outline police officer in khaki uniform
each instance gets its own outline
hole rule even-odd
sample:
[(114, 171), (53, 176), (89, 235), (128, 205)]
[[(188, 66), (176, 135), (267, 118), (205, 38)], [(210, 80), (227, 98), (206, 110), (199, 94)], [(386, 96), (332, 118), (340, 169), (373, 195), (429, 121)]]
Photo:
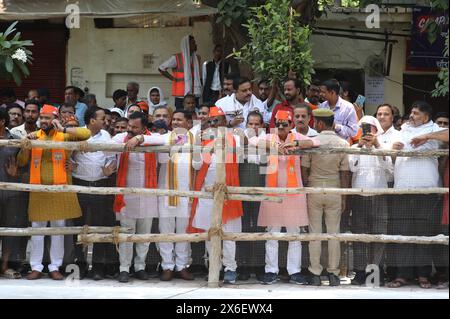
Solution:
[[(306, 186), (310, 187), (329, 188), (345, 188), (350, 187), (351, 176), (349, 170), (348, 155), (344, 154), (309, 154), (302, 157), (302, 173)], [(329, 195), (309, 194), (308, 199), (309, 229), (310, 233), (323, 233), (322, 224), (323, 217), (325, 219), (326, 229), (326, 233), (339, 233), (341, 215), (345, 208), (345, 199), (340, 195)], [(315, 129), (320, 133), (316, 138), (319, 140), (322, 147), (349, 147), (349, 143), (336, 134), (334, 128), (334, 116), (333, 111), (326, 109), (315, 109), (313, 113), (315, 121)], [(332, 240), (328, 242), (328, 265), (327, 270), (329, 274), (329, 278), (330, 286), (336, 286), (340, 284), (339, 274), (340, 248), (340, 242)], [(309, 243), (310, 263), (309, 270), (312, 275), (310, 279), (310, 284), (318, 286), (321, 285), (320, 277), (323, 267), (320, 262), (321, 256), (321, 241), (313, 241)]]

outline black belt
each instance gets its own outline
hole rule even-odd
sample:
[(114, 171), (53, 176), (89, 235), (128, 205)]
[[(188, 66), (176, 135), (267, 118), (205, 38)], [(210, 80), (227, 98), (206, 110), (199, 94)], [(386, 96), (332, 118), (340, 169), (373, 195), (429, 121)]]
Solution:
[(73, 177), (73, 184), (81, 186), (98, 187), (108, 187), (108, 179), (103, 179), (96, 181), (87, 181)]

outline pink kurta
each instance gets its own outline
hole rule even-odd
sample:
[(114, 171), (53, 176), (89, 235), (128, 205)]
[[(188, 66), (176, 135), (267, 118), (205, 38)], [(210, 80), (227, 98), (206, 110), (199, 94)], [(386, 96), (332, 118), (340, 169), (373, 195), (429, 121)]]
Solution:
[[(308, 218), (306, 194), (300, 194), (298, 195), (287, 195), (283, 196), (283, 202), (279, 203), (269, 202), (265, 201), (261, 203), (258, 219), (258, 226), (307, 226), (309, 223)], [(287, 166), (289, 156), (278, 156), (278, 187), (285, 188), (287, 187), (287, 173), (286, 164)], [(295, 170), (297, 177), (298, 187), (303, 187), (301, 175), (301, 163), (300, 156), (296, 155), (292, 155), (295, 157)], [(311, 139), (303, 135), (297, 133), (296, 139), (302, 140)], [(261, 138), (269, 140), (272, 139), (272, 134), (269, 134)], [(256, 145), (257, 139), (253, 138), (249, 142)], [(314, 143), (317, 147), (318, 143), (313, 139)], [(267, 184), (267, 176), (266, 178), (266, 186)]]

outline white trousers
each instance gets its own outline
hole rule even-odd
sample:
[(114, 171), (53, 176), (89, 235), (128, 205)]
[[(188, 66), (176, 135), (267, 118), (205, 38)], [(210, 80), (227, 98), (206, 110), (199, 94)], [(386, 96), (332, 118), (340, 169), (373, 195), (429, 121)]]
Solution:
[[(236, 241), (229, 241), (223, 240), (223, 244), (222, 263), (225, 268), (225, 271), (236, 271), (237, 265), (235, 257), (236, 253)], [(237, 218), (230, 221), (226, 224), (222, 225), (223, 232), (242, 232), (242, 223), (241, 218)], [(210, 256), (211, 246), (211, 242), (206, 240), (206, 248), (209, 256)]]
[[(189, 263), (191, 252), (191, 246), (189, 242), (179, 242), (175, 243), (169, 242), (161, 242), (159, 245), (159, 249), (162, 260), (161, 266), (163, 270), (173, 270), (180, 271), (187, 267)], [(159, 230), (161, 234), (174, 233), (181, 234), (185, 234), (189, 222), (189, 218), (173, 217), (161, 217), (159, 220)]]
[[(137, 234), (150, 234), (152, 225), (152, 218), (135, 219), (121, 216), (120, 221), (122, 227), (132, 228), (132, 233)], [(124, 242), (119, 244), (119, 252), (120, 268), (120, 272), (124, 271), (129, 272), (133, 256), (133, 243)], [(146, 258), (149, 248), (149, 243), (136, 243), (136, 255), (134, 259), (134, 268), (136, 272), (141, 270), (145, 270), (146, 263), (145, 265)]]
[[(287, 264), (287, 270), (289, 275), (297, 273), (301, 271), (301, 241), (292, 241), (288, 243)], [(278, 255), (278, 251), (279, 245), (277, 240), (267, 240), (265, 246), (266, 251), (265, 256), (265, 272), (276, 273), (278, 274), (279, 270), (278, 262), (279, 260)], [(300, 227), (295, 226), (293, 227), (286, 227), (287, 233), (300, 234)], [(281, 232), (282, 227), (276, 226), (267, 227), (267, 232)]]
[[(51, 236), (50, 255), (51, 264), (48, 267), (50, 272), (58, 271), (63, 262), (64, 252), (64, 236), (60, 235)], [(30, 263), (32, 270), (42, 272), (43, 268), (42, 262), (44, 251), (44, 236), (31, 236), (31, 242)], [(51, 227), (65, 227), (65, 220), (56, 220), (50, 222)], [(47, 227), (47, 222), (32, 222), (32, 228), (42, 228)]]

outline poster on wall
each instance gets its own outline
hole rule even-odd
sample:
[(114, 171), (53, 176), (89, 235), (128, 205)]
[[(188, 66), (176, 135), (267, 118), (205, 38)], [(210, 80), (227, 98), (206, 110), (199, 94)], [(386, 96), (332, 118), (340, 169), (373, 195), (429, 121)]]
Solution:
[(445, 45), (445, 38), (447, 35), (449, 22), (448, 11), (433, 9), (435, 8), (420, 6), (413, 7), (412, 20), (411, 35), (410, 54), (407, 59), (407, 67), (412, 68), (431, 69), (435, 70), (444, 67), (448, 67), (448, 58), (443, 58), (443, 52)]
[(365, 101), (366, 105), (378, 106), (379, 105), (383, 103), (384, 103), (384, 77), (374, 76), (369, 76), (367, 73), (365, 76), (365, 95), (366, 99)]

